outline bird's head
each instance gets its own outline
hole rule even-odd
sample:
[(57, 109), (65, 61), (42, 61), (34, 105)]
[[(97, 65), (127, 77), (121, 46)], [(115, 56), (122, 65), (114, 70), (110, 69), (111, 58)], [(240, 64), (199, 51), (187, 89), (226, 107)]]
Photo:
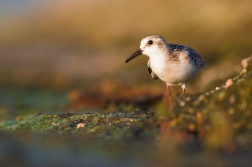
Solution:
[(159, 35), (149, 35), (141, 40), (140, 48), (129, 57), (125, 62), (127, 63), (131, 60), (138, 56), (143, 54), (149, 56), (150, 58), (154, 56), (159, 54), (160, 53), (165, 51), (167, 46), (166, 47), (166, 42), (163, 37), (162, 37)]

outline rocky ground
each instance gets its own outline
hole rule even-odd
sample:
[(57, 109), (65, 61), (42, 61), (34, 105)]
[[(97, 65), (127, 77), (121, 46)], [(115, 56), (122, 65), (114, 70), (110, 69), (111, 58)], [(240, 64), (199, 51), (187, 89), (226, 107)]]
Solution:
[[(122, 95), (117, 91), (121, 98), (113, 104), (113, 111), (107, 109), (103, 111), (92, 112), (84, 109), (78, 112), (67, 112), (35, 114), (19, 117), (14, 121), (5, 121), (0, 123), (0, 160), (1, 166), (118, 166), (237, 166), (251, 166), (252, 136), (252, 57), (242, 60), (243, 71), (234, 78), (227, 79), (226, 83), (219, 85), (212, 91), (206, 93), (193, 95), (188, 95), (182, 99), (177, 97), (173, 103), (168, 105), (163, 103), (160, 99), (160, 94), (152, 94), (148, 97), (145, 90), (140, 92), (146, 97), (137, 98), (136, 102), (132, 101), (127, 101), (128, 95)], [(80, 106), (81, 102), (86, 101), (86, 96), (74, 92), (69, 95), (76, 103), (70, 105), (75, 107)], [(98, 100), (99, 103), (91, 103), (104, 105), (110, 101), (103, 97)], [(145, 104), (155, 102), (155, 107), (150, 108)], [(115, 94), (109, 98), (116, 98)], [(136, 89), (131, 92), (137, 92)], [(122, 104), (125, 99), (126, 103)]]

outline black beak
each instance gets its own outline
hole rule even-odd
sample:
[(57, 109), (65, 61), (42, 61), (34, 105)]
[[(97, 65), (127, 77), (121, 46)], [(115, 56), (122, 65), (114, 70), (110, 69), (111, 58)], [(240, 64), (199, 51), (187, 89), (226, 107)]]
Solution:
[(127, 59), (126, 60), (125, 62), (128, 63), (129, 61), (142, 54), (143, 50), (140, 48)]

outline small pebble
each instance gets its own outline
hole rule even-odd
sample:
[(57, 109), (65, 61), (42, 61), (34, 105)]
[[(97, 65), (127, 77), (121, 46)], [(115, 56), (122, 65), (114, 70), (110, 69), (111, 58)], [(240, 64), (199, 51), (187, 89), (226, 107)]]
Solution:
[(75, 128), (79, 129), (84, 127), (86, 125), (84, 123), (80, 123), (76, 125), (78, 126)]
[(232, 79), (228, 79), (225, 84), (226, 89), (235, 83), (233, 81)]
[(181, 107), (185, 106), (185, 102), (183, 101), (181, 101), (180, 104)]
[(248, 65), (251, 60), (252, 62), (252, 56), (251, 56), (247, 58), (246, 58), (241, 61), (241, 64), (243, 68), (247, 68)]

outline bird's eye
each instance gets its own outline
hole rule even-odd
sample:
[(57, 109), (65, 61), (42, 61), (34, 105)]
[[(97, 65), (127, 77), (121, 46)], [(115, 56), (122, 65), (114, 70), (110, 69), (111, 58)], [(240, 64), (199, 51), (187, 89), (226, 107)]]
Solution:
[(153, 44), (153, 42), (154, 41), (150, 40), (149, 39), (148, 44), (152, 45), (150, 44)]

